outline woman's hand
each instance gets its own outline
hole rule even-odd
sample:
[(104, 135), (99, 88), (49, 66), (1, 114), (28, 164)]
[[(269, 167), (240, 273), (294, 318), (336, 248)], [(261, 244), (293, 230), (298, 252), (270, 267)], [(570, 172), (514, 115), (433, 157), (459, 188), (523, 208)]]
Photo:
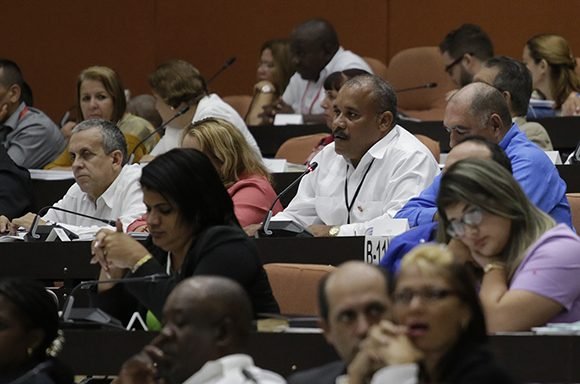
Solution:
[(101, 229), (97, 234), (95, 239), (92, 244), (92, 251), (93, 257), (90, 263), (99, 263), (104, 271), (109, 273), (112, 268), (130, 269), (144, 256), (149, 252), (138, 242), (122, 231), (122, 223), (117, 219), (116, 227), (117, 231), (113, 231), (106, 229)]
[(406, 328), (398, 326), (387, 320), (383, 320), (378, 324), (372, 327), (366, 339), (361, 343), (359, 352), (348, 368), (349, 380), (349, 384), (367, 382), (378, 369), (388, 365), (393, 365), (415, 363), (419, 361), (423, 358), (422, 352), (417, 349), (412, 343), (406, 334)]
[(561, 110), (561, 116), (576, 116), (580, 115), (580, 93), (576, 92), (571, 92), (565, 101), (562, 105)]

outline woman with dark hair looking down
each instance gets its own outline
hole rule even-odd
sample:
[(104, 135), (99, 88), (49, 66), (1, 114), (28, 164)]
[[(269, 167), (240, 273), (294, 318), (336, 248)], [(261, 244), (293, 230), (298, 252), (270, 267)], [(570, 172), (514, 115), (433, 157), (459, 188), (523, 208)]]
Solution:
[(279, 312), (278, 306), (272, 294), (269, 282), (254, 244), (241, 229), (234, 214), (232, 201), (224, 187), (214, 167), (205, 154), (193, 149), (174, 149), (156, 158), (143, 169), (141, 181), (147, 213), (147, 223), (151, 233), (144, 246), (120, 231), (100, 230), (92, 246), (94, 256), (93, 261), (101, 264), (101, 278), (129, 276), (138, 277), (161, 273), (171, 275), (168, 280), (155, 283), (137, 283), (114, 287), (102, 287), (101, 295), (105, 303), (109, 300), (115, 301), (115, 290), (123, 289), (160, 319), (165, 300), (175, 285), (186, 277), (197, 275), (214, 275), (228, 277), (240, 283), (247, 291), (252, 301), (255, 314)]

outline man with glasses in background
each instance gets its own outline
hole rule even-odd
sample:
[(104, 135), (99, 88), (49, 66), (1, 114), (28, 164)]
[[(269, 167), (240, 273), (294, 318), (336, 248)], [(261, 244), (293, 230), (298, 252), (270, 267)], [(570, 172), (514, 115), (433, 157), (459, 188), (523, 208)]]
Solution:
[(472, 82), (475, 74), (481, 69), (482, 63), (494, 55), (493, 49), (493, 45), (489, 37), (478, 25), (470, 24), (463, 24), (458, 28), (448, 33), (439, 46), (445, 65), (445, 70), (458, 87), (462, 87)]

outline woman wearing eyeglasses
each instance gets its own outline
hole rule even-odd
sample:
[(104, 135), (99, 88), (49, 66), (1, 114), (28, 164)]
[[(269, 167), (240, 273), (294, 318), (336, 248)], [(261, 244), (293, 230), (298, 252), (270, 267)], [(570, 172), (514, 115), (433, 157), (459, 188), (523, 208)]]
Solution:
[(468, 247), (474, 260), (484, 270), (480, 290), (480, 296), (490, 332), (507, 331), (522, 331), (551, 322), (574, 322), (580, 319), (580, 238), (565, 224), (556, 225), (553, 219), (535, 207), (527, 198), (518, 184), (506, 170), (494, 162), (478, 159), (467, 159), (458, 162), (449, 168), (442, 178), (437, 204), (440, 217), (439, 237), (448, 240), (452, 238), (459, 240)]
[(372, 376), (371, 383), (383, 384), (396, 383), (403, 384), (426, 383), (513, 383), (511, 379), (504, 370), (497, 366), (492, 355), (486, 348), (487, 335), (484, 317), (473, 280), (464, 265), (457, 263), (449, 250), (442, 245), (424, 245), (415, 248), (403, 258), (400, 271), (395, 280), (392, 296), (392, 312), (397, 325), (386, 320), (373, 327), (361, 345), (359, 352), (348, 368), (349, 384), (367, 383)]

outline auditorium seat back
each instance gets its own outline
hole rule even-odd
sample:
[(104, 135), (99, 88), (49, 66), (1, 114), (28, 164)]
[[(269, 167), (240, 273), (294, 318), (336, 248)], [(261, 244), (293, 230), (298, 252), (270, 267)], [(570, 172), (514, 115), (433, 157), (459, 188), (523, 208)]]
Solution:
[(281, 313), (288, 315), (318, 316), (318, 287), (320, 280), (330, 272), (336, 268), (328, 265), (311, 264), (271, 263), (263, 265), (266, 271), (275, 297), (279, 304)]
[(444, 111), (446, 103), (446, 94), (456, 87), (445, 71), (442, 57), (438, 47), (432, 46), (410, 48), (400, 51), (392, 57), (388, 65), (387, 81), (393, 86), (395, 90), (418, 86), (429, 83), (437, 83), (436, 88), (422, 89), (397, 93), (399, 110), (406, 115), (413, 118), (430, 121), (437, 120), (443, 120)]
[(228, 104), (235, 110), (237, 111), (240, 116), (244, 119), (246, 116), (252, 100), (252, 96), (248, 95), (234, 95), (230, 96), (226, 96), (222, 99)]
[(297, 164), (301, 164), (305, 163), (308, 157), (323, 138), (329, 135), (328, 133), (320, 133), (316, 134), (295, 137), (287, 140), (280, 146), (275, 155), (275, 158), (281, 159), (285, 159), (289, 162)]
[(427, 136), (419, 134), (416, 134), (415, 137), (424, 145), (430, 150), (434, 157), (437, 163), (441, 162), (440, 161), (440, 144), (438, 141), (434, 140)]
[(566, 193), (570, 205), (572, 217), (572, 221), (573, 225), (576, 230), (577, 233), (580, 233), (580, 193)]
[(370, 57), (363, 57), (363, 59), (369, 66), (375, 75), (379, 76), (380, 77), (385, 80), (387, 80), (387, 76), (388, 70), (386, 64), (384, 63), (380, 60), (376, 58)]

